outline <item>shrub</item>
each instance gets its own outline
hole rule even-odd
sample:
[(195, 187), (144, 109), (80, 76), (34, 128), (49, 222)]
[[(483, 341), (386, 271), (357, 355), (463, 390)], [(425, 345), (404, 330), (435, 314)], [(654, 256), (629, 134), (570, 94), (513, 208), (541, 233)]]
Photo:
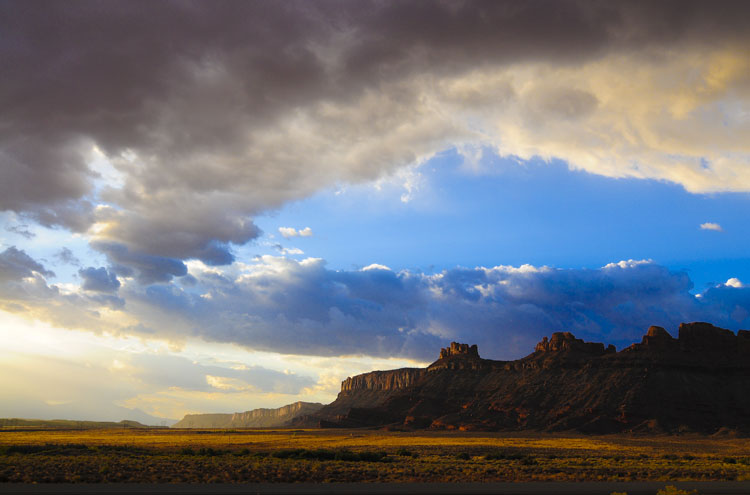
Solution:
[(282, 449), (274, 452), (270, 455), (275, 458), (284, 459), (319, 460), (332, 460), (356, 462), (387, 462), (388, 460), (385, 453), (381, 452), (372, 452), (366, 451), (357, 453), (346, 450), (333, 451), (323, 449), (311, 450), (299, 448), (301, 449)]
[(691, 491), (679, 489), (672, 485), (667, 485), (664, 489), (660, 489), (657, 493), (657, 495), (698, 495), (698, 490), (691, 490)]
[(457, 459), (462, 460), (468, 460), (472, 457), (467, 453), (465, 452), (462, 452), (456, 455), (456, 457)]

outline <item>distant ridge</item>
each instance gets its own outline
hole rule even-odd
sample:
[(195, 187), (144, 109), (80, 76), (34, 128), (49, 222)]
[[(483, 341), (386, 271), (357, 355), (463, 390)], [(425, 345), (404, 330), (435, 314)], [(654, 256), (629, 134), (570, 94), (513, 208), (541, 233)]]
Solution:
[(171, 428), (223, 428), (274, 427), (283, 426), (298, 416), (313, 414), (322, 408), (324, 404), (304, 402), (299, 401), (276, 409), (269, 409), (263, 408), (230, 414), (188, 414)]
[(51, 428), (72, 429), (125, 428), (157, 428), (159, 427), (145, 425), (136, 421), (126, 420), (118, 422), (85, 421), (71, 420), (43, 420), (15, 418), (0, 418), (0, 428)]
[(681, 323), (677, 340), (661, 327), (651, 326), (642, 341), (617, 352), (614, 346), (585, 342), (568, 332), (557, 332), (539, 342), (531, 355), (515, 361), (495, 361), (481, 358), (476, 347), (455, 343), (440, 352), (439, 359), (426, 368), (410, 368), (366, 373), (346, 379), (336, 400), (314, 414), (300, 417), (293, 421), (296, 426), (345, 427), (381, 426), (396, 429), (420, 429), (577, 431), (595, 433), (639, 432), (660, 433), (750, 433), (750, 331), (740, 330), (738, 334), (703, 322)]

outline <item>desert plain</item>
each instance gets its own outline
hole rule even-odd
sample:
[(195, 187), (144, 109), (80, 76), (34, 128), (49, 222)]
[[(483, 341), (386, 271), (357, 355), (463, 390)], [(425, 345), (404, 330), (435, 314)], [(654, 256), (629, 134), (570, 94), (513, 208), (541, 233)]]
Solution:
[(661, 436), (612, 435), (596, 436), (569, 434), (406, 431), (323, 429), (172, 430), (168, 429), (6, 429), (0, 432), (0, 481), (16, 483), (130, 483), (363, 482), (408, 482), (437, 483), (559, 481), (569, 482), (612, 481), (750, 481), (750, 443), (743, 437), (693, 435)]

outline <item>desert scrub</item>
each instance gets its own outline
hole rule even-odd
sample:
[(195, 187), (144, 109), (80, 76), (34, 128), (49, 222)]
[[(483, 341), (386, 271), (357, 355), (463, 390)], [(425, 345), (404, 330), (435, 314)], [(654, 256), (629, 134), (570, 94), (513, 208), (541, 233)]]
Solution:
[(661, 489), (657, 492), (657, 495), (698, 495), (698, 490), (691, 490), (691, 491), (679, 489), (672, 485), (667, 485), (665, 488)]
[(369, 451), (357, 452), (353, 452), (349, 450), (339, 450), (335, 451), (322, 449), (310, 450), (302, 448), (298, 449), (285, 449), (272, 452), (270, 456), (280, 459), (314, 460), (331, 461), (372, 462), (390, 462), (385, 452), (373, 452)]
[(510, 481), (653, 481), (750, 479), (750, 447), (745, 439), (719, 439), (704, 437), (677, 437), (655, 438), (547, 436), (539, 434), (507, 437), (497, 433), (390, 432), (366, 430), (341, 431), (319, 430), (237, 430), (230, 435), (220, 430), (194, 431), (166, 430), (102, 431), (15, 431), (0, 433), (0, 480), (19, 482), (186, 482), (306, 482), (387, 481), (397, 482)]

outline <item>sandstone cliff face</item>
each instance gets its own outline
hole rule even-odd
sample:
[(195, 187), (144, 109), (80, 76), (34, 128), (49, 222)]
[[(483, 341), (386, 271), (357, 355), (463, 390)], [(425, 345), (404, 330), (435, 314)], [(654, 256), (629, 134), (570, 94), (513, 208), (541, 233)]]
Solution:
[(199, 414), (187, 415), (179, 422), (175, 424), (172, 428), (241, 428), (264, 427), (276, 427), (285, 425), (296, 417), (317, 412), (324, 406), (318, 403), (309, 403), (300, 401), (275, 409), (260, 408), (249, 411), (230, 414)]
[(406, 388), (414, 384), (426, 371), (420, 368), (404, 368), (400, 369), (387, 371), (375, 371), (348, 378), (342, 382), (341, 392), (345, 393), (365, 390), (390, 391)]
[(337, 400), (306, 419), (308, 425), (357, 427), (379, 425), (400, 428), (575, 431), (609, 433), (628, 431), (689, 432), (712, 433), (726, 428), (750, 433), (750, 331), (732, 332), (701, 322), (681, 325), (676, 339), (661, 327), (651, 327), (641, 341), (619, 352), (602, 344), (584, 342), (568, 332), (555, 333), (538, 344), (533, 353), (523, 359), (507, 362), (484, 360), (471, 347), (460, 344), (444, 349), (437, 361), (424, 370), (413, 369), (371, 373), (350, 378), (344, 384)]

